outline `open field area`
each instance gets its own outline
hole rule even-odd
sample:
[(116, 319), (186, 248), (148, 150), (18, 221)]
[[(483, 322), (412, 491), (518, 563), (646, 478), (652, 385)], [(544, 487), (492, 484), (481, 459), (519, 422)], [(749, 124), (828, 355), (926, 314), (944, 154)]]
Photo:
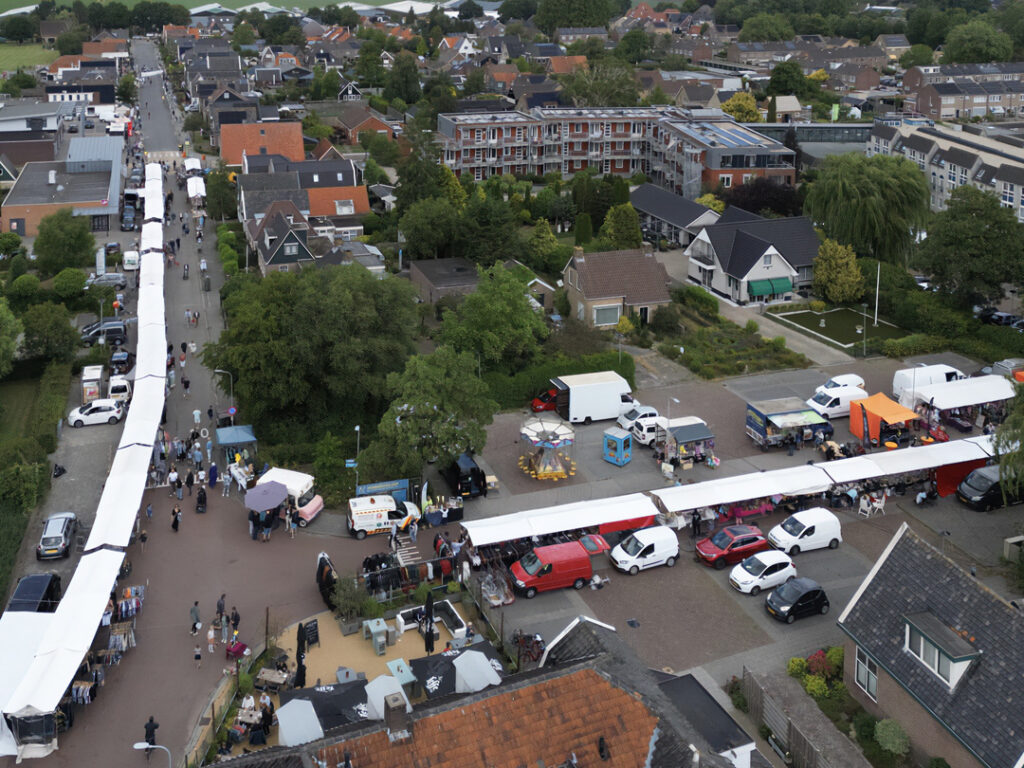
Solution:
[(0, 446), (9, 440), (25, 436), (29, 418), (32, 413), (39, 388), (38, 376), (19, 377), (16, 372), (0, 383), (0, 439)]
[[(12, 71), (22, 68), (34, 67), (50, 63), (56, 59), (58, 55), (57, 51), (45, 49), (41, 44), (22, 44), (6, 43), (0, 45), (0, 71)], [(0, 4), (0, 11), (9, 9), (4, 5)], [(19, 7), (14, 3), (8, 3), (13, 7)]]
[(868, 339), (897, 339), (908, 335), (905, 330), (880, 320), (877, 326), (873, 324), (871, 316), (849, 308), (840, 308), (821, 313), (806, 311), (772, 315), (777, 319), (800, 328), (816, 337), (847, 348), (864, 340), (864, 334), (857, 332), (857, 326), (865, 326)]

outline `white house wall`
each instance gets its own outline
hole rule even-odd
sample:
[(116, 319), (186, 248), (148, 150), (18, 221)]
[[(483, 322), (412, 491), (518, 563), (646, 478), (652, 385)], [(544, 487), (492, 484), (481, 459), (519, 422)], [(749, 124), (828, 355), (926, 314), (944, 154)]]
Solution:
[[(740, 300), (745, 301), (759, 300), (748, 295), (747, 288), (750, 281), (778, 278), (788, 278), (795, 283), (797, 276), (797, 272), (772, 245), (759, 257), (757, 262), (742, 280), (740, 288)], [(766, 255), (772, 255), (771, 266), (764, 266), (763, 262)]]

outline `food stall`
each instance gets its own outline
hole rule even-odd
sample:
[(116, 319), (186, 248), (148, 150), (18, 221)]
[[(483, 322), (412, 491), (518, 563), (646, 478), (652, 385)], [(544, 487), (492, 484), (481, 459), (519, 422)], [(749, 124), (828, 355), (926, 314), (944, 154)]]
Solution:
[(903, 442), (903, 438), (909, 435), (911, 423), (919, 418), (917, 413), (901, 405), (882, 393), (878, 393), (868, 398), (851, 402), (850, 407), (850, 431), (862, 441), (870, 441), (874, 446), (891, 441), (896, 443)]
[(665, 436), (664, 445), (655, 446), (664, 450), (665, 458), (677, 463), (683, 469), (691, 469), (694, 462), (700, 463), (713, 457), (714, 441), (714, 435), (703, 420), (695, 420), (693, 423), (669, 427)]
[(947, 424), (962, 433), (971, 433), (975, 427), (991, 423), (999, 424), (1005, 416), (1005, 402), (1013, 398), (1015, 393), (1014, 384), (1004, 376), (988, 375), (944, 382), (921, 387), (914, 392), (915, 406), (930, 425)]

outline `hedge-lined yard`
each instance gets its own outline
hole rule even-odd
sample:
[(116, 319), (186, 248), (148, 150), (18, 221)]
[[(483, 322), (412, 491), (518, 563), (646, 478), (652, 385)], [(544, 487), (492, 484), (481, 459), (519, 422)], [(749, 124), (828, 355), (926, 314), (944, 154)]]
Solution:
[(505, 410), (521, 408), (540, 392), (550, 387), (550, 379), (559, 376), (610, 370), (616, 371), (635, 387), (635, 362), (629, 354), (620, 354), (616, 351), (608, 351), (572, 358), (562, 355), (549, 358), (543, 362), (520, 371), (513, 376), (493, 371), (484, 373), (482, 378), (491, 390), (491, 396), (499, 405), (500, 409)]

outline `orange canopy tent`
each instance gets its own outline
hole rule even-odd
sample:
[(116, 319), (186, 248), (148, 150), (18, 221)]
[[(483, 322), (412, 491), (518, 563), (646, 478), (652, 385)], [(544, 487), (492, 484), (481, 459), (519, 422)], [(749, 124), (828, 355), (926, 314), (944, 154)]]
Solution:
[(919, 418), (917, 413), (900, 405), (882, 393), (878, 393), (865, 399), (852, 401), (850, 405), (850, 428), (852, 433), (863, 441), (866, 437), (864, 433), (866, 428), (869, 438), (878, 442), (881, 424), (894, 424), (911, 421)]

